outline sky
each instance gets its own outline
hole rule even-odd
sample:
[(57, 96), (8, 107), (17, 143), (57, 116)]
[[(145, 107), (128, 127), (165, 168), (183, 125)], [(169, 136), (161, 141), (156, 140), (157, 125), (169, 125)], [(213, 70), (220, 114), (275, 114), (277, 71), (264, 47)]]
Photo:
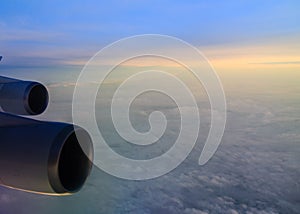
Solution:
[[(51, 0), (39, 1), (1, 0), (0, 5), (0, 55), (4, 56), (0, 66), (0, 75), (26, 79), (38, 80), (47, 86), (50, 94), (49, 108), (35, 119), (68, 122), (72, 122), (72, 96), (77, 77), (85, 64), (96, 52), (113, 42), (123, 38), (140, 34), (162, 34), (177, 37), (196, 47), (204, 53), (219, 76), (225, 91), (227, 106), (227, 123), (221, 144), (215, 155), (206, 165), (199, 167), (197, 162), (208, 132), (210, 121), (209, 104), (207, 96), (201, 85), (189, 85), (196, 90), (201, 120), (201, 132), (196, 145), (188, 158), (176, 169), (160, 178), (138, 182), (119, 179), (110, 175), (95, 166), (85, 186), (79, 193), (65, 197), (57, 197), (33, 194), (10, 189), (0, 186), (0, 213), (51, 213), (213, 213), (300, 213), (299, 153), (300, 103), (299, 97), (300, 91), (300, 1), (261, 0), (195, 1), (139, 1), (135, 0), (115, 1), (63, 1)], [(172, 122), (167, 127), (167, 131), (158, 147), (149, 147), (144, 151), (132, 146), (122, 146), (124, 142), (113, 128), (106, 109), (100, 109), (97, 116), (101, 123), (104, 136), (114, 140), (111, 146), (117, 151), (131, 157), (154, 157), (169, 149), (178, 134), (178, 113), (173, 102), (156, 94), (147, 94), (136, 99), (131, 110), (133, 126), (140, 131), (149, 129), (149, 123), (145, 122), (152, 110), (162, 110)], [(104, 85), (97, 101), (105, 108), (110, 101), (111, 95), (125, 77), (144, 68), (165, 69), (189, 80), (187, 76), (182, 75), (182, 67), (172, 67), (173, 62), (149, 57), (149, 59), (134, 59), (122, 64), (113, 72)], [(88, 92), (91, 85), (83, 85)]]
[[(41, 66), (67, 64), (82, 64), (100, 49), (112, 42), (125, 37), (146, 33), (164, 34), (177, 37), (184, 40), (201, 49), (213, 58), (219, 56), (219, 50), (229, 50), (225, 55), (232, 56), (231, 49), (257, 47), (256, 51), (266, 51), (270, 45), (274, 49), (279, 48), (285, 52), (282, 58), (271, 61), (266, 57), (267, 63), (299, 63), (299, 59), (294, 56), (296, 50), (299, 56), (299, 48), (300, 28), (298, 21), (300, 17), (299, 10), (300, 6), (298, 1), (198, 1), (89, 1), (63, 1), (31, 1), (3, 0), (0, 6), (0, 46), (1, 54), (5, 56), (4, 65), (37, 65)], [(270, 55), (272, 50), (263, 54), (263, 56)]]

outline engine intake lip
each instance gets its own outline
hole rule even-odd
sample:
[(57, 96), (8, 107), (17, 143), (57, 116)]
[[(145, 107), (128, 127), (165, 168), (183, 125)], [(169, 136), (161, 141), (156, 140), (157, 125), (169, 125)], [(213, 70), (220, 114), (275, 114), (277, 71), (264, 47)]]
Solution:
[[(89, 135), (85, 130), (81, 128), (76, 126), (70, 125), (61, 131), (56, 138), (54, 143), (51, 148), (49, 156), (48, 171), (49, 182), (51, 186), (56, 193), (74, 193), (80, 190), (89, 174), (92, 168), (93, 152), (92, 140)], [(80, 139), (80, 144), (78, 140), (78, 139)]]
[(24, 101), (25, 108), (28, 113), (32, 115), (37, 115), (43, 113), (47, 107), (48, 106), (49, 98), (48, 92), (45, 86), (41, 84), (36, 82), (32, 82), (26, 89), (24, 96)]

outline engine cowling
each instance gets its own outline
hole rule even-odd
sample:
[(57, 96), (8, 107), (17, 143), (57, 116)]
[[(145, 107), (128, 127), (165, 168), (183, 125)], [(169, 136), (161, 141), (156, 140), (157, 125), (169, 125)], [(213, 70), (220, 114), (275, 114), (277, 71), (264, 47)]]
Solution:
[(15, 114), (24, 115), (36, 115), (40, 114), (45, 111), (47, 107), (49, 99), (48, 91), (45, 86), (40, 83), (33, 81), (24, 81), (0, 76), (0, 106), (3, 111)]
[(88, 133), (80, 127), (65, 123), (41, 121), (21, 117), (4, 113), (0, 113), (0, 181), (2, 185), (18, 189), (41, 193), (56, 194), (73, 193), (77, 191), (82, 187), (92, 168), (93, 152), (93, 147), (91, 139)]

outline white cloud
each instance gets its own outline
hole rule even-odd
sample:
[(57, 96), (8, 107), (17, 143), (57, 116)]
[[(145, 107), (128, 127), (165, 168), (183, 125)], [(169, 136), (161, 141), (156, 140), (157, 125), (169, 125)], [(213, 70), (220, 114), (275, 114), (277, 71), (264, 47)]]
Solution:
[[(230, 214), (243, 213), (299, 213), (300, 209), (299, 198), (299, 178), (300, 174), (299, 161), (299, 121), (295, 120), (295, 113), (299, 112), (296, 105), (283, 108), (261, 100), (251, 99), (231, 98), (229, 105), (228, 123), (221, 145), (216, 153), (208, 163), (201, 168), (197, 163), (204, 141), (201, 131), (200, 140), (186, 161), (181, 164), (177, 169), (162, 177), (151, 180), (138, 182), (121, 180), (108, 175), (95, 167), (91, 176), (82, 191), (72, 196), (64, 197), (51, 197), (35, 195), (8, 189), (0, 188), (1, 209), (8, 210), (14, 209), (15, 213), (30, 213), (34, 210), (40, 213), (81, 213), (85, 212), (94, 213), (198, 213), (202, 214), (209, 213), (226, 213)], [(53, 105), (53, 117), (64, 118), (71, 110), (69, 101), (61, 103), (65, 99), (57, 95), (60, 101)], [(70, 82), (63, 82), (52, 87), (70, 87), (74, 84)], [(163, 106), (168, 114), (174, 116), (177, 112), (173, 109)], [(177, 134), (176, 129), (168, 133), (167, 139), (171, 140)], [(140, 109), (141, 118), (146, 116), (145, 109)], [(55, 108), (62, 107), (60, 112)], [(175, 118), (171, 126), (175, 126)], [(155, 153), (159, 149), (149, 151)], [(114, 142), (118, 147), (118, 142)]]

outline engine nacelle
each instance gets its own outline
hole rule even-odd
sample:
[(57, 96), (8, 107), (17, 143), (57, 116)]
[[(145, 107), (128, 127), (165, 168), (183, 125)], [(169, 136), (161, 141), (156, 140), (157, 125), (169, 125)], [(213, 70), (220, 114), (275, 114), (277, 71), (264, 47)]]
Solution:
[(0, 76), (0, 106), (3, 111), (15, 114), (24, 115), (36, 115), (42, 113), (47, 107), (49, 98), (47, 88), (40, 83), (32, 81), (25, 81), (4, 77)]
[(39, 121), (8, 114), (4, 113), (0, 113), (0, 183), (2, 185), (18, 189), (42, 193), (58, 194), (73, 193), (77, 191), (81, 188), (90, 172), (92, 167), (93, 153), (93, 148), (91, 139), (88, 133), (80, 127), (65, 123)]

